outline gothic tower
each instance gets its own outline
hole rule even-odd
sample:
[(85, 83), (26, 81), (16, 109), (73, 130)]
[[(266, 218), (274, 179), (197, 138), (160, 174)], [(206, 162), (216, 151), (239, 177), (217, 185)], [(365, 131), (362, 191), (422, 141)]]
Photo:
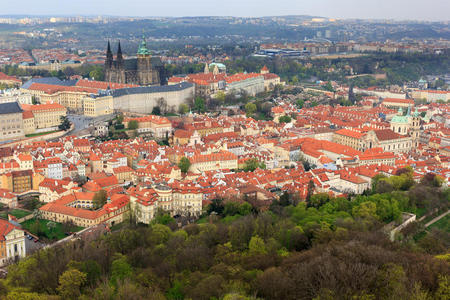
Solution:
[(107, 48), (105, 64), (105, 81), (112, 81), (111, 75), (112, 77), (112, 69), (114, 61), (113, 60), (113, 56), (110, 45), (110, 43), (108, 40)]
[(145, 37), (143, 36), (141, 43), (138, 49), (137, 56), (137, 74), (138, 80), (141, 85), (148, 85), (156, 83), (160, 84), (159, 83), (159, 79), (158, 72), (153, 68), (152, 63), (152, 58), (146, 44)]
[(117, 81), (115, 82), (122, 83), (126, 83), (125, 67), (121, 47), (120, 41), (119, 40), (117, 53), (116, 60), (116, 65), (117, 77)]

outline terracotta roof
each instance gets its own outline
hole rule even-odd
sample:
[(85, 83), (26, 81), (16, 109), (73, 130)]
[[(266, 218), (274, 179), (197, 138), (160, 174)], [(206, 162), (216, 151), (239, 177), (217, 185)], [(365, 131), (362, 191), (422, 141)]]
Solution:
[(397, 133), (396, 133), (390, 129), (384, 129), (380, 130), (376, 130), (374, 131), (379, 141), (391, 140), (395, 139), (404, 138), (406, 137), (401, 135)]
[(406, 99), (392, 98), (385, 98), (382, 103), (384, 104), (385, 102), (394, 103), (399, 103), (410, 104), (414, 105), (414, 100), (410, 99)]
[(41, 104), (33, 105), (23, 104), (21, 105), (24, 110), (27, 111), (37, 112), (51, 110), (64, 110), (65, 112), (66, 108), (64, 106), (57, 103), (49, 103), (45, 104)]
[(342, 135), (347, 136), (358, 139), (362, 138), (364, 135), (363, 133), (351, 130), (345, 129), (341, 129), (337, 131), (334, 133)]
[(34, 118), (33, 112), (29, 110), (25, 110), (22, 112), (23, 118), (23, 119), (27, 119)]
[(16, 78), (17, 77), (10, 76), (2, 72), (0, 72), (0, 81), (14, 81), (18, 83), (21, 83), (21, 80)]
[(3, 219), (0, 219), (0, 240), (3, 241), (5, 240), (5, 236), (13, 230), (16, 229), (22, 230), (18, 227), (17, 227), (11, 223)]

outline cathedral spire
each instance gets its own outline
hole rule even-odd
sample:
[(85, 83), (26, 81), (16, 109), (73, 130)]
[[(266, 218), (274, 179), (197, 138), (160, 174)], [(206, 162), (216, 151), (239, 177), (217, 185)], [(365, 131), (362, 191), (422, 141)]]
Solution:
[(209, 68), (208, 63), (205, 63), (204, 72), (205, 74), (209, 74)]
[(111, 50), (110, 41), (108, 40), (106, 56), (106, 59), (105, 64), (109, 66), (111, 66), (113, 63), (113, 55)]
[(123, 57), (121, 47), (120, 41), (119, 39), (118, 47), (117, 56), (117, 60), (118, 62), (122, 62), (123, 61)]

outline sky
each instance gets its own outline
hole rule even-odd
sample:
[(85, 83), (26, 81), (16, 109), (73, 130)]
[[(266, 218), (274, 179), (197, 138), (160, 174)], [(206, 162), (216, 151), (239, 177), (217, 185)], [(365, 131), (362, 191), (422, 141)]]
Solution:
[(444, 0), (225, 0), (101, 0), (0, 0), (0, 15), (14, 14), (25, 15), (103, 15), (126, 16), (235, 16), (252, 17), (290, 15), (309, 15), (339, 18), (382, 19), (409, 20), (450, 21), (450, 0)]

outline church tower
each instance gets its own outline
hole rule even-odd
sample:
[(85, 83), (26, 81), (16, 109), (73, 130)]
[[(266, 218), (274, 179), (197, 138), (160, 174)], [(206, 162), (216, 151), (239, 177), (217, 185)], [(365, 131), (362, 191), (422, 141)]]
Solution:
[(410, 119), (410, 134), (412, 138), (413, 145), (414, 147), (418, 147), (419, 143), (420, 133), (420, 119), (421, 121), (420, 115), (417, 108), (416, 108)]
[(125, 70), (124, 61), (122, 53), (120, 41), (119, 40), (115, 66), (116, 64), (117, 77), (116, 82), (121, 83), (126, 83), (126, 77)]
[(146, 44), (145, 37), (143, 36), (141, 43), (138, 49), (137, 56), (137, 72), (138, 82), (142, 85), (150, 85), (155, 83), (160, 84), (159, 79), (158, 72), (153, 68), (152, 63), (152, 58)]
[(110, 44), (109, 40), (107, 46), (106, 58), (105, 65), (110, 68), (112, 66), (113, 62), (113, 56), (110, 45)]
[(108, 41), (106, 54), (105, 67), (105, 81), (107, 81), (111, 82), (112, 80), (112, 69), (114, 61), (113, 60), (113, 56), (110, 45), (110, 42)]

